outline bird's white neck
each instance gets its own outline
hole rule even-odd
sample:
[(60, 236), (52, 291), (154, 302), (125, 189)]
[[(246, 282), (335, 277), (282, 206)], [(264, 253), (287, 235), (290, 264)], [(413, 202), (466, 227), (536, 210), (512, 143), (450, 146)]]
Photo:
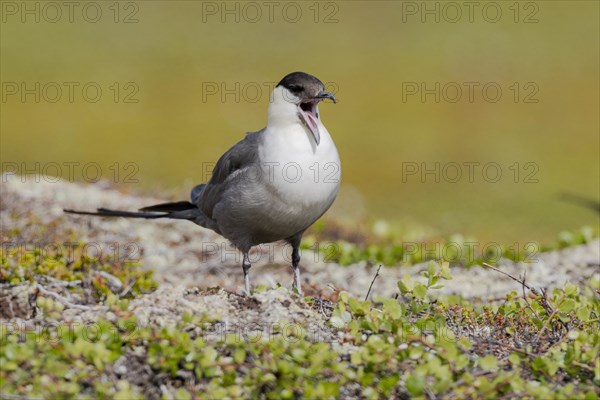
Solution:
[[(294, 95), (282, 86), (278, 86), (272, 92), (268, 109), (267, 136), (274, 135), (288, 135), (293, 132), (306, 134), (306, 140), (315, 152), (318, 147), (314, 137), (310, 132), (304, 121), (300, 118), (297, 104), (298, 100)], [(326, 137), (325, 141), (331, 141), (329, 134), (318, 117), (317, 123), (319, 131)]]
[(268, 109), (268, 117), (267, 128), (281, 128), (301, 122), (298, 116), (297, 104), (296, 106), (294, 95), (282, 86), (278, 86), (272, 92)]

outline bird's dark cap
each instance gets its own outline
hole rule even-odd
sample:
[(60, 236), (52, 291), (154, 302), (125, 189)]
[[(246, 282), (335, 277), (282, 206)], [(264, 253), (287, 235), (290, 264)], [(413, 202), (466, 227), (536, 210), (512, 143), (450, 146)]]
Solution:
[(309, 74), (302, 72), (294, 72), (287, 75), (279, 82), (277, 86), (282, 86), (287, 89), (292, 93), (296, 93), (305, 91), (317, 93), (322, 90), (323, 90), (324, 86), (322, 82), (317, 78)]

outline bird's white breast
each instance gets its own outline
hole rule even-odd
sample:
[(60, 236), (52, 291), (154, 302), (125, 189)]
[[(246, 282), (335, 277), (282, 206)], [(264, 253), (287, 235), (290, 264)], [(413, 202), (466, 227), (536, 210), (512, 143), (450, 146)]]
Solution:
[(314, 212), (320, 215), (331, 205), (338, 191), (341, 178), (341, 168), (339, 156), (333, 140), (324, 125), (319, 121), (319, 130), (321, 137), (321, 143), (317, 146), (310, 132), (299, 120), (297, 123), (276, 127), (267, 127), (264, 138), (259, 148), (259, 155), (264, 176), (269, 176), (269, 185), (277, 192), (278, 196), (288, 204), (291, 209), (301, 211)]

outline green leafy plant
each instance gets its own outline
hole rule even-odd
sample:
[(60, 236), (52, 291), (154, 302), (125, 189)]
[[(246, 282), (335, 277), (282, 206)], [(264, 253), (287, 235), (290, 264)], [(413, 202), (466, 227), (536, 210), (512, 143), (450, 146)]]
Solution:
[[(513, 291), (497, 302), (485, 302), (453, 296), (446, 297), (435, 294), (442, 281), (452, 278), (448, 266), (431, 264), (420, 280), (402, 279), (397, 298), (377, 298), (373, 301), (362, 301), (342, 292), (329, 320), (332, 340), (314, 341), (302, 334), (293, 337), (277, 334), (262, 340), (246, 340), (232, 333), (215, 339), (201, 334), (190, 326), (208, 330), (216, 321), (201, 315), (183, 314), (178, 324), (162, 327), (151, 326), (138, 327), (127, 301), (109, 294), (104, 301), (118, 317), (116, 321), (99, 320), (92, 327), (70, 322), (62, 329), (52, 328), (49, 336), (15, 331), (3, 325), (0, 330), (0, 391), (14, 396), (65, 398), (136, 398), (168, 396), (179, 399), (191, 398), (199, 393), (208, 398), (259, 398), (274, 399), (355, 397), (373, 399), (400, 398), (502, 398), (506, 397), (592, 399), (598, 398), (600, 340), (598, 328), (600, 282), (596, 276), (584, 286), (568, 284), (549, 293), (531, 288), (522, 296)], [(60, 313), (60, 308), (46, 300), (40, 306)]]

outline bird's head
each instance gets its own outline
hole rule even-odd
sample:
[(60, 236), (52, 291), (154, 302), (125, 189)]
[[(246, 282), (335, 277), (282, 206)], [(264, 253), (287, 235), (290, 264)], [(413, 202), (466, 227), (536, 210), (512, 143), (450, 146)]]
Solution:
[(320, 135), (318, 126), (319, 118), (318, 106), (319, 102), (326, 99), (331, 99), (335, 104), (336, 98), (332, 93), (325, 91), (323, 83), (315, 77), (303, 72), (294, 72), (287, 75), (281, 80), (273, 91), (269, 108), (269, 124), (273, 124), (295, 122), (299, 119), (307, 128), (312, 134), (317, 145), (320, 143)]

